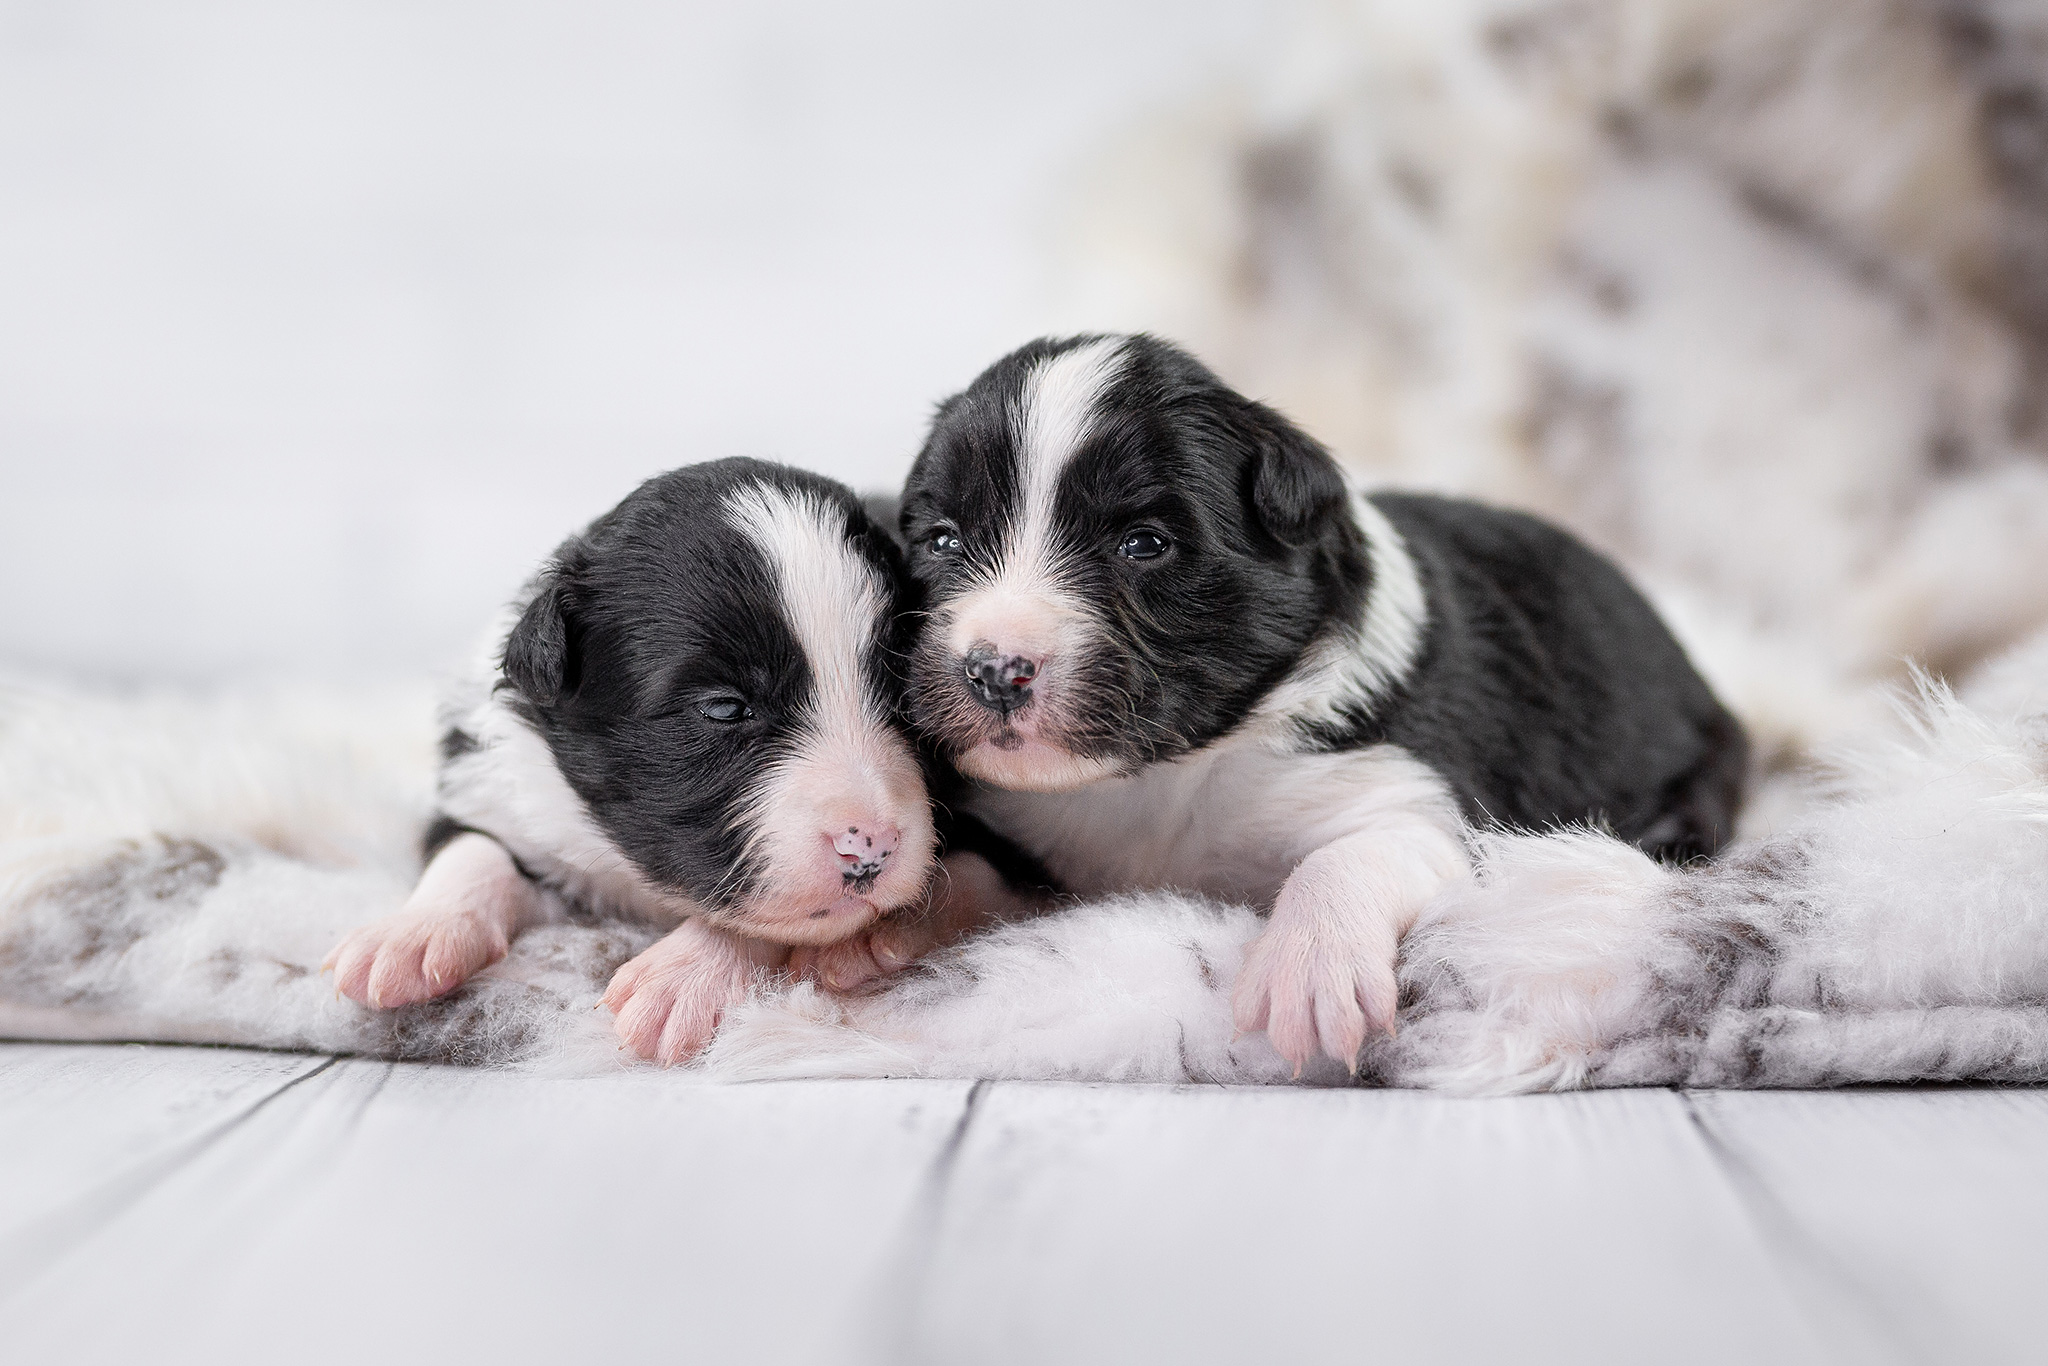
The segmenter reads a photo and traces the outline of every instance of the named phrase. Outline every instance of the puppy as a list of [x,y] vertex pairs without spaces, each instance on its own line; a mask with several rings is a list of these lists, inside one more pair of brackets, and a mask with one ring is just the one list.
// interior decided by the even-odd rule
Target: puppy
[[823,477],[737,458],[678,470],[652,479],[558,551],[517,603],[488,681],[449,707],[429,865],[402,913],[352,934],[329,957],[342,993],[373,1006],[398,1006],[444,994],[501,957],[521,928],[576,911],[640,917],[677,928],[619,970],[605,996],[624,1044],[640,1055],[674,1063],[703,1047],[725,1009],[803,950],[797,965],[844,987],[939,943],[963,887],[988,891],[987,865],[969,866],[927,898],[937,839],[919,759],[901,723],[900,553],[847,490]]
[[1650,607],[1608,561],[1535,518],[1440,497],[1354,494],[1327,452],[1277,413],[1235,393],[1186,353],[1143,335],[1037,341],[1000,360],[939,410],[903,495],[902,527],[929,612],[912,661],[912,713],[952,762],[981,785],[970,806],[1078,893],[1172,887],[1239,898],[1271,911],[1234,987],[1238,1027],[1264,1031],[1297,1069],[1319,1051],[1353,1067],[1368,1031],[1394,1025],[1396,944],[1430,896],[1468,871],[1471,829],[1595,822],[1665,859],[1709,854],[1730,834],[1746,764],[1746,740]]

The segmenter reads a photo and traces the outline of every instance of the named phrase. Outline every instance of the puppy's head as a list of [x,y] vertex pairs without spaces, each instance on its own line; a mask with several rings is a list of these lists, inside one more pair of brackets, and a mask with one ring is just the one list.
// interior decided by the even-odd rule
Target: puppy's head
[[932,866],[935,840],[922,773],[898,716],[900,641],[894,636],[901,558],[847,489],[823,478],[756,461],[728,460],[678,470],[651,480],[558,553],[505,645],[503,675],[598,828],[654,888],[696,904],[708,918],[742,933],[786,943],[824,943],[843,938],[920,894]]
[[1235,393],[1186,353],[1143,335],[1036,341],[999,361],[941,407],[905,490],[902,519],[912,569],[929,607],[912,666],[912,703],[917,720],[964,772],[1004,788],[1062,790],[1180,754],[1229,732],[1285,677],[1330,622],[1355,620],[1365,586],[1365,552],[1340,473],[1328,453],[1274,412]]

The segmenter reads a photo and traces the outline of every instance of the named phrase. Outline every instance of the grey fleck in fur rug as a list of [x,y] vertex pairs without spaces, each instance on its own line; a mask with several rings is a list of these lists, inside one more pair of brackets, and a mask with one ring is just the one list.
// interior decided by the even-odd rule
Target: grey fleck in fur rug
[[[1967,704],[1926,683],[1899,734],[1844,760],[1837,780],[1769,834],[1740,843],[1712,865],[1673,870],[1591,830],[1486,837],[1477,878],[1433,902],[1405,946],[1400,1034],[1367,1049],[1361,1080],[1477,1093],[1619,1085],[1800,1086],[1911,1080],[2048,1081],[2048,687],[2048,639],[1992,668]],[[427,809],[432,759],[424,698],[365,706],[292,696],[230,702],[112,701],[17,687],[0,694],[0,1032],[17,1037],[205,1041],[571,1070],[621,1065],[597,999],[612,970],[659,933],[649,926],[567,920],[522,935],[506,960],[443,1001],[382,1013],[339,999],[318,964],[343,930],[399,906],[417,869],[411,844]],[[1192,897],[1149,893],[1085,903],[980,937],[865,995],[840,999],[803,984],[758,996],[727,1022],[700,1069],[727,1078],[896,1075],[1256,1083],[1292,1079],[1261,1036],[1233,1039],[1227,998],[1255,914]],[[1346,1081],[1333,1066],[1302,1080]]]

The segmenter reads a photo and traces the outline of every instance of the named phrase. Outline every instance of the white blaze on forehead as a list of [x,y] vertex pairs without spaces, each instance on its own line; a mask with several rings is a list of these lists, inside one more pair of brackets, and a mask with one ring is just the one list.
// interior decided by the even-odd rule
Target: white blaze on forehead
[[1015,502],[995,564],[983,568],[945,610],[953,647],[964,652],[985,639],[1007,650],[1039,655],[1062,652],[1078,645],[1087,613],[1059,583],[1061,539],[1053,511],[1060,482],[1075,456],[1094,431],[1105,392],[1124,369],[1124,338],[1103,338],[1039,360],[1027,371],[1009,414],[1015,458]]
[[1028,373],[1011,415],[1017,462],[1018,502],[1005,547],[999,578],[1043,580],[1051,576],[1058,542],[1053,512],[1059,482],[1076,454],[1089,438],[1100,411],[1102,397],[1124,368],[1124,338],[1106,338],[1090,342],[1036,362]]
[[876,573],[859,555],[847,536],[844,511],[810,492],[757,483],[728,493],[724,503],[731,522],[759,546],[775,573],[781,593],[781,611],[811,667],[817,687],[814,714],[820,729],[836,726],[859,729],[883,723],[864,683],[862,665],[887,605]]
[[[779,942],[829,942],[865,927],[875,912],[907,904],[922,891],[935,840],[922,777],[908,742],[891,724],[885,699],[871,693],[861,668],[888,610],[887,585],[848,539],[845,510],[813,493],[759,484],[735,491],[724,500],[730,521],[759,547],[776,574],[781,612],[806,657],[816,686],[810,713],[788,751],[763,768],[739,819],[747,858],[762,870],[740,923]],[[901,838],[889,863],[868,892],[868,911],[820,920],[847,894],[829,838],[842,830],[876,823],[893,827]]]

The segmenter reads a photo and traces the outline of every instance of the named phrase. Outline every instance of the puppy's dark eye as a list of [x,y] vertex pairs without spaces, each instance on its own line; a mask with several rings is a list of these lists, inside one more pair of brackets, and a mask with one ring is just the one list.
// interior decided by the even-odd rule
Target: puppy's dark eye
[[753,717],[753,710],[741,699],[733,697],[719,697],[700,702],[697,707],[701,716],[714,722],[728,724],[744,721]]
[[1126,533],[1118,547],[1118,554],[1133,560],[1152,560],[1165,553],[1170,544],[1164,536],[1150,529],[1138,529]]
[[957,531],[949,527],[941,527],[931,532],[927,538],[927,544],[934,554],[945,556],[955,555],[961,552],[963,544]]

